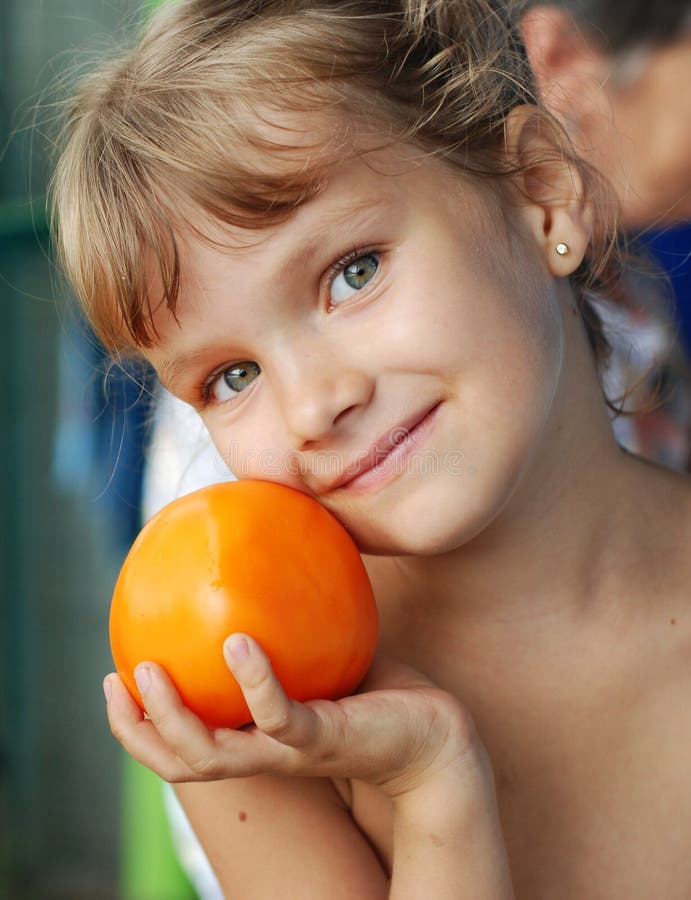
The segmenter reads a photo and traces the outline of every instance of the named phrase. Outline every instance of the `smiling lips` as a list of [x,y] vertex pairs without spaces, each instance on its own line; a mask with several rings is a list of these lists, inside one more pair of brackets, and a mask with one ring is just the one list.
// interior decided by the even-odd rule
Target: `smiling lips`
[[440,402],[435,403],[414,414],[386,433],[370,447],[366,454],[355,459],[347,466],[342,475],[329,486],[328,491],[339,489],[355,493],[363,493],[382,486],[403,472],[405,464],[410,454],[422,444],[433,424]]

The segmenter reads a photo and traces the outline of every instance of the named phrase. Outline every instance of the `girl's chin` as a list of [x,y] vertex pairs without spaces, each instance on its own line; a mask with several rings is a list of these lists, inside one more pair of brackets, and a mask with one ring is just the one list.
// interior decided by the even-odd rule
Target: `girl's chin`
[[511,479],[500,477],[490,483],[482,480],[474,469],[456,476],[425,483],[400,480],[375,496],[354,498],[348,503],[333,504],[332,511],[347,529],[362,553],[383,556],[435,556],[456,551],[474,539],[489,526],[505,506],[514,483]]
[[434,521],[422,522],[418,519],[407,527],[405,522],[392,516],[393,520],[378,527],[375,523],[368,523],[367,527],[351,527],[348,523],[344,522],[362,553],[375,556],[414,556],[427,557],[443,555],[456,551],[474,539],[483,529],[487,523],[472,523],[468,521],[459,522],[457,518],[446,523],[438,518]]

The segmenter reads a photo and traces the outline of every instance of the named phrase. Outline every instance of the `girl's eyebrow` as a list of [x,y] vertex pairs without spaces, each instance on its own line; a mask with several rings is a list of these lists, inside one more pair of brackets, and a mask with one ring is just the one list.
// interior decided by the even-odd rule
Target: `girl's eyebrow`
[[368,225],[383,205],[384,197],[368,195],[357,202],[345,203],[318,215],[319,230],[317,234],[310,234],[306,241],[298,243],[297,248],[282,261],[275,274],[278,281],[291,275],[295,269],[299,269],[311,261],[324,243],[338,240],[347,242],[347,232],[351,229],[358,229]]
[[171,393],[175,394],[177,385],[187,369],[194,369],[206,361],[213,352],[212,348],[204,347],[197,350],[167,357],[162,360],[159,365],[155,366],[160,384]]

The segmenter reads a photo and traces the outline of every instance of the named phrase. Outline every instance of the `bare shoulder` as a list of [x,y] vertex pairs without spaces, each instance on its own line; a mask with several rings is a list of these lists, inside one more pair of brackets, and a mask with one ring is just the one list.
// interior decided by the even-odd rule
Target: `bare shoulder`
[[354,823],[348,804],[341,793],[330,780],[264,776],[176,785],[176,792],[195,832],[217,876],[225,895],[250,900],[281,896],[320,900],[324,898],[382,898],[388,895],[388,880],[367,836]]
[[[672,692],[676,683],[687,694],[691,681],[691,476],[663,468],[637,459],[640,486],[627,513],[634,520],[630,533],[635,539],[635,560],[628,582],[629,594],[636,599],[632,612],[638,627],[634,627],[637,667],[641,682],[653,686],[660,680],[669,679],[667,690]],[[684,707],[689,710],[689,724],[691,728],[691,708],[684,699]]]
[[631,533],[637,536],[640,556],[657,575],[656,582],[663,594],[677,598],[680,609],[691,609],[691,499],[691,475],[671,470],[634,457],[632,462],[636,488],[631,494],[628,507],[628,514],[632,522]]
[[691,744],[691,704],[687,701],[691,690],[691,476],[642,463],[644,495],[649,501],[641,504],[640,523],[648,545],[642,553],[648,561],[651,578],[637,645],[639,649],[635,679],[641,700],[640,711],[648,722],[640,722],[641,733],[650,735],[655,746],[650,752],[665,760],[668,773],[674,771],[679,803],[686,814],[685,824],[691,829],[691,771],[687,765],[688,749]]

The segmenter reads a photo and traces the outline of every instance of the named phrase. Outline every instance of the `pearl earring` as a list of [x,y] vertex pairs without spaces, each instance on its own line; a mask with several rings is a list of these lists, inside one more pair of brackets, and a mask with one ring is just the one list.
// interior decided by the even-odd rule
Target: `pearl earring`
[[569,246],[564,242],[560,242],[556,244],[555,250],[557,254],[561,256],[566,256],[569,252]]

